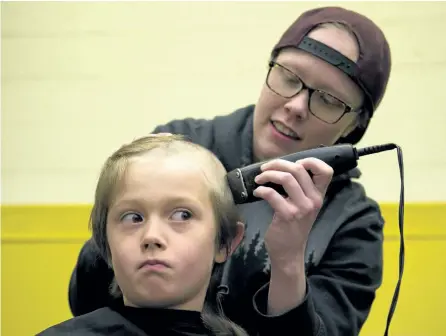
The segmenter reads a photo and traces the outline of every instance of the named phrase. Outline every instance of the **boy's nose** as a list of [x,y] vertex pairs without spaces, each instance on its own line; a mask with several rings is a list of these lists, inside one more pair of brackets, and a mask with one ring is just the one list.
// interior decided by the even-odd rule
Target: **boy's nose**
[[149,249],[163,249],[166,247],[166,243],[163,237],[162,228],[162,224],[157,221],[152,221],[146,224],[141,241],[141,248],[144,252]]

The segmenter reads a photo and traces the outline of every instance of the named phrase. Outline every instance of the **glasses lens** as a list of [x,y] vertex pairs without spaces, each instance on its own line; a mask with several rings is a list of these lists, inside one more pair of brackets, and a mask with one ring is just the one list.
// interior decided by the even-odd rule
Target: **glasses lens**
[[302,83],[298,77],[288,70],[280,66],[281,65],[274,64],[270,69],[267,80],[267,84],[271,90],[284,97],[289,98],[297,94],[302,88]]
[[[316,90],[312,93],[309,104],[310,112],[319,119],[328,123],[336,123],[343,115],[346,109],[346,105],[342,101],[331,95],[322,91]],[[266,82],[268,87],[277,94],[285,98],[290,98],[298,94],[304,86],[299,77],[279,64],[273,64],[268,73],[267,81]]]
[[334,123],[338,121],[343,115],[346,109],[346,105],[338,99],[327,93],[320,91],[316,90],[312,95],[310,101],[310,112],[320,119],[326,122],[330,123]]

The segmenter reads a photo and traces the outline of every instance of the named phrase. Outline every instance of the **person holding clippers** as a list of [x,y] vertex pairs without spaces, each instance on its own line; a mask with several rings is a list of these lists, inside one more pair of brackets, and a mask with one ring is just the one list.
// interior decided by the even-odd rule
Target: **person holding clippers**
[[[332,178],[333,170],[322,161],[310,158],[294,163],[271,159],[291,153],[324,145],[343,143],[356,144],[363,136],[384,95],[391,70],[391,55],[389,45],[382,30],[367,17],[353,11],[338,7],[321,7],[304,12],[284,33],[272,50],[264,85],[256,104],[243,107],[230,114],[209,120],[188,118],[156,127],[153,133],[169,133],[185,135],[193,142],[208,148],[220,159],[227,171],[268,159],[257,179],[257,184],[272,182],[281,184],[289,195],[286,199],[270,188],[260,186],[255,193],[262,201],[238,206],[246,225],[243,247],[229,260],[221,281],[225,295],[221,295],[221,304],[225,314],[252,335],[268,332],[272,335],[358,335],[370,311],[377,289],[381,286],[383,267],[383,219],[377,202],[368,197],[364,189],[355,179],[360,177],[359,169],[354,169],[343,175]],[[82,248],[70,282],[69,291],[70,306],[74,315],[81,315],[110,304],[113,300],[108,291],[113,275],[90,239]]]

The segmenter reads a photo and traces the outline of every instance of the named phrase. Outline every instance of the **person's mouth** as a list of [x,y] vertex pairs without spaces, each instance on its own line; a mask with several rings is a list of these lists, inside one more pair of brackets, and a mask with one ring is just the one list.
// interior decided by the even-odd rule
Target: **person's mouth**
[[297,133],[295,132],[290,128],[281,122],[279,121],[271,121],[272,126],[274,127],[276,131],[285,136],[293,140],[301,140],[301,139]]

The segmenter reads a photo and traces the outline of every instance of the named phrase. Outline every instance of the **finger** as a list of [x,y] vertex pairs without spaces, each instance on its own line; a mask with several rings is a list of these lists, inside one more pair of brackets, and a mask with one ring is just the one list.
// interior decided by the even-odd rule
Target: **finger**
[[261,167],[267,171],[273,170],[291,173],[297,181],[306,196],[313,199],[314,198],[319,197],[319,191],[316,187],[310,175],[303,165],[298,162],[294,163],[289,161],[278,159],[280,160],[272,160]]
[[313,158],[308,158],[297,161],[302,165],[306,171],[311,171],[313,175],[312,179],[316,187],[321,193],[325,194],[326,191],[333,177],[334,172],[332,167],[323,161],[319,159]]
[[282,215],[287,215],[290,211],[290,205],[288,201],[276,191],[270,187],[258,186],[253,192],[254,196],[261,198],[268,202],[274,211]]
[[290,199],[292,199],[294,203],[298,203],[303,201],[307,197],[296,179],[291,173],[287,172],[280,171],[274,170],[268,170],[256,176],[255,181],[257,184],[261,185],[269,182],[277,184],[282,185],[284,189],[288,195]]

